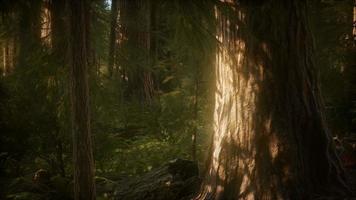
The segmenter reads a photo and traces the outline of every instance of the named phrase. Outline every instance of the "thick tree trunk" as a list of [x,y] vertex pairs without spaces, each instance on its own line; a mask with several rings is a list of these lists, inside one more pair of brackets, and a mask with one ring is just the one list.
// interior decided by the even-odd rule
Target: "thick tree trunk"
[[90,124],[88,76],[88,53],[87,49],[89,33],[88,31],[89,7],[89,0],[77,0],[70,3],[71,13],[71,59],[70,78],[71,94],[72,116],[73,146],[74,178],[74,196],[76,200],[91,200],[95,198],[94,165],[92,146]]
[[[216,85],[213,142],[207,166],[206,176],[199,195],[196,199],[311,199],[321,194],[334,193],[339,198],[347,191],[343,181],[343,170],[335,153],[330,134],[326,126],[317,78],[312,59],[312,40],[309,33],[306,15],[306,2],[298,0],[285,1],[267,0],[257,3],[242,1],[240,5],[233,4],[232,15],[228,15],[217,8],[216,13],[218,23],[217,36],[220,43],[216,57]],[[331,187],[332,183],[339,187]]]

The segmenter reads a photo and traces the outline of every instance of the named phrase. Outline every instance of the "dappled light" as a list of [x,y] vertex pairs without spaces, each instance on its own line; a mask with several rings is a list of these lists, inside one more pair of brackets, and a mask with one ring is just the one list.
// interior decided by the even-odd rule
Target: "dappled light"
[[0,199],[9,200],[218,200],[279,200],[354,199],[356,192],[356,105],[355,28],[356,5],[353,0],[318,0],[312,1],[286,0],[94,0],[0,0]]
[[[236,188],[235,195],[245,199],[254,199],[253,188],[251,187],[253,175],[255,168],[255,149],[254,151],[255,131],[253,125],[255,113],[256,95],[258,88],[253,77],[248,75],[246,58],[245,43],[239,36],[239,25],[231,21],[216,8],[216,15],[218,23],[217,36],[219,43],[215,63],[215,77],[216,81],[215,90],[214,129],[214,134],[212,148],[212,157],[209,166],[206,180],[202,194],[200,194],[199,199],[205,199],[210,195],[215,195],[216,199],[223,198],[223,194],[226,189],[227,184],[232,181],[231,176],[237,173],[241,175],[240,183],[235,185]],[[242,17],[238,20],[244,20]],[[243,14],[238,15],[243,16]]]
[[40,32],[41,36],[40,36],[43,42],[48,46],[52,45],[51,44],[51,36],[50,38],[51,30],[51,14],[49,8],[50,4],[47,2],[42,6],[41,11],[41,30]]

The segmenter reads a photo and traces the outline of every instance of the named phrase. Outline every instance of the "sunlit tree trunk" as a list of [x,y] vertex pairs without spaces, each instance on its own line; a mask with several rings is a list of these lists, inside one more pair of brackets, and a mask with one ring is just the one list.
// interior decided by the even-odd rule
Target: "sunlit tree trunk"
[[41,11],[41,31],[40,29],[41,39],[42,43],[44,46],[51,47],[52,43],[51,31],[52,27],[51,23],[52,23],[52,14],[50,10],[51,10],[51,5],[50,1],[46,0],[44,0],[42,4]]
[[306,2],[298,0],[285,1],[268,0],[259,2],[241,1],[239,5],[228,1],[223,2],[232,7],[229,13],[217,6],[216,12],[217,24],[217,38],[220,42],[216,56],[216,81],[214,127],[214,135],[203,184],[198,199],[312,199],[321,194],[335,195],[339,198],[347,193],[347,189],[344,183],[343,170],[335,153],[330,134],[326,126],[325,122],[317,77],[313,62],[312,39],[309,31],[306,16]]
[[70,46],[71,53],[70,82],[71,92],[72,120],[73,142],[74,182],[74,198],[77,200],[91,200],[95,199],[95,194],[94,167],[90,123],[89,100],[88,71],[88,49],[89,25],[89,10],[90,6],[88,0],[78,0],[70,2],[71,16],[70,20],[71,24],[71,37]]

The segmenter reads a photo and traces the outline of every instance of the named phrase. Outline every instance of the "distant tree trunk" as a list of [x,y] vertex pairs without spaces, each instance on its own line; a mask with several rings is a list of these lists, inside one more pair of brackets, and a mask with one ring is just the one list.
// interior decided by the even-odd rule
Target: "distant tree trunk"
[[63,147],[63,141],[59,136],[60,134],[58,130],[57,134],[56,143],[56,160],[58,165],[59,173],[62,177],[65,177],[66,175],[65,168],[65,164],[63,154],[64,156]]
[[11,69],[9,69],[11,73],[12,70],[13,71],[15,66],[17,66],[18,51],[17,44],[18,46],[18,42],[16,38],[14,37],[15,38],[11,38],[10,43],[10,48],[11,46],[10,53],[10,65]]
[[3,68],[1,72],[4,77],[6,75],[5,70],[6,72],[6,44],[4,44],[2,48],[3,60],[2,65],[3,63]]
[[20,19],[19,24],[19,31],[20,29],[19,38],[19,49],[18,62],[17,64],[23,68],[28,65],[28,60],[30,56],[33,52],[38,51],[41,45],[41,9],[42,1],[38,0],[34,0],[29,3],[25,1],[21,3]]
[[3,69],[2,73],[4,73],[1,75],[5,76],[9,73],[10,65],[10,59],[11,61],[10,54],[10,48],[9,43],[7,39],[5,39],[3,46]]
[[356,45],[356,0],[354,1],[353,14],[353,40],[355,47]]
[[309,32],[306,14],[306,1],[295,0],[285,1],[266,0],[257,2],[243,1],[238,5],[227,1],[223,2],[234,7],[230,11],[234,15],[229,15],[217,8],[216,12],[218,24],[217,37],[220,43],[216,57],[216,83],[214,125],[214,136],[207,165],[206,175],[198,199],[313,199],[322,194],[336,194],[339,199],[348,192],[344,183],[343,170],[334,149],[330,134],[326,126],[323,111],[323,107],[316,73],[313,62],[312,39]]
[[94,164],[92,147],[90,123],[89,102],[88,69],[88,49],[89,25],[89,10],[90,6],[88,0],[78,0],[70,2],[71,16],[71,39],[70,43],[71,47],[71,57],[70,80],[71,94],[72,116],[73,146],[74,178],[74,196],[76,200],[92,200],[96,198],[94,175]]
[[158,41],[157,32],[159,28],[158,25],[158,5],[157,1],[151,0],[150,1],[150,41],[150,50],[151,58],[155,60],[158,58]]
[[111,7],[111,23],[110,32],[109,51],[108,64],[108,68],[109,76],[112,77],[114,68],[116,61],[115,62],[116,52],[117,43],[116,45],[117,35],[117,30],[118,20],[117,22],[118,14],[118,0],[112,0]]
[[141,9],[143,10],[145,22],[144,29],[142,35],[140,36],[141,38],[140,46],[141,46],[146,49],[145,50],[145,63],[143,67],[143,76],[144,94],[144,98],[148,104],[151,104],[155,94],[155,90],[153,74],[152,75],[151,66],[152,62],[151,57],[152,53],[151,52],[151,17],[152,13],[152,9],[151,9],[154,4],[149,0],[141,0]]
[[[49,1],[48,7],[50,14],[50,29],[49,34],[50,32],[49,38],[52,54],[55,59],[55,68],[63,68],[66,64],[69,56],[67,52],[68,48],[68,34],[69,30],[68,13],[67,0],[61,0],[59,1]],[[66,176],[64,156],[64,140],[63,134],[59,128],[54,132],[53,138],[55,136],[55,145],[56,165],[58,172],[60,176],[64,177]],[[56,108],[56,112],[59,112],[59,108]],[[53,103],[58,104],[58,101]],[[58,117],[56,120],[60,120]]]
[[118,1],[118,18],[119,23],[117,37],[118,42],[117,45],[116,50],[117,50],[115,55],[117,62],[116,72],[119,76],[121,79],[123,84],[126,80],[127,76],[127,71],[124,66],[126,65],[125,60],[121,54],[123,53],[124,46],[127,42],[127,37],[126,39],[127,31],[127,23],[128,25],[127,18],[127,12],[128,14],[127,5],[127,0],[120,0],[122,1]]
[[150,34],[151,6],[150,1],[140,0],[124,0],[119,2],[120,18],[120,42],[119,40],[120,47],[123,47],[129,56],[124,58],[125,74],[122,75],[127,78],[127,91],[129,96],[136,96],[143,102],[151,103],[155,90],[153,76],[150,70],[150,60],[151,38]]
[[57,59],[59,59],[61,65],[65,64],[65,59],[67,56],[67,50],[68,46],[67,41],[67,33],[69,25],[66,20],[68,16],[67,14],[66,3],[67,5],[67,0],[61,0],[59,1],[51,1],[50,7],[51,15],[51,34],[52,50]]

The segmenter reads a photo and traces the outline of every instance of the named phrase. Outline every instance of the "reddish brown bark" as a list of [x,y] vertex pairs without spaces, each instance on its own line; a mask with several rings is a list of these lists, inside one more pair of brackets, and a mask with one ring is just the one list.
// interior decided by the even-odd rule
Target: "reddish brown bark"
[[313,44],[306,16],[306,2],[298,0],[284,1],[268,1],[255,2],[243,1],[239,4],[235,4],[229,1],[223,1],[231,6],[230,15],[217,8],[216,13],[218,23],[217,37],[220,42],[216,58],[216,84],[214,126],[214,138],[201,191],[197,199],[311,199],[321,195],[332,195],[341,199],[348,191],[344,184],[343,170],[334,149],[330,134],[325,123],[323,108],[316,72],[313,61]]
[[89,100],[88,71],[88,52],[87,48],[89,33],[88,33],[89,0],[77,0],[70,2],[71,16],[70,20],[71,22],[71,58],[70,77],[72,116],[73,146],[74,182],[74,198],[77,200],[92,200],[96,198],[94,175],[94,163],[92,145],[90,123]]
[[126,91],[128,96],[134,96],[144,103],[151,103],[153,97],[155,92],[153,75],[150,70],[150,65],[151,35],[151,6],[150,1],[140,0],[124,0],[119,2],[119,8],[120,14],[119,19],[120,23],[119,44],[119,48],[128,56],[124,57],[121,55],[122,76],[127,83],[127,89]]

